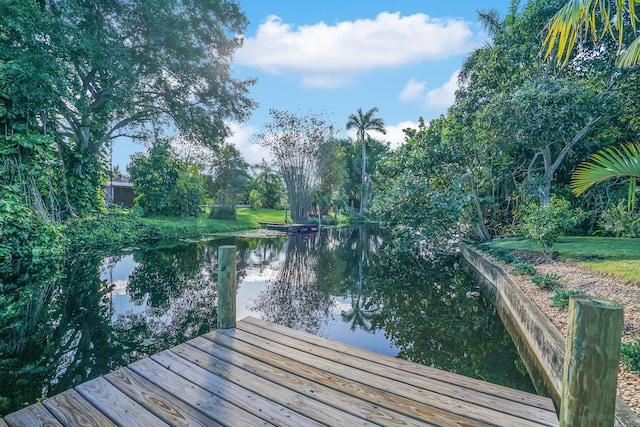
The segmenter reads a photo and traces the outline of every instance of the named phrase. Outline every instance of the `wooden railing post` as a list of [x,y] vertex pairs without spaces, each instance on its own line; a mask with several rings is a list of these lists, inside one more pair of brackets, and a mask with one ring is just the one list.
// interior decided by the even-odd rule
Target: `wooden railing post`
[[218,294],[217,317],[217,329],[231,329],[236,327],[236,246],[225,245],[218,248]]
[[569,312],[563,376],[560,415],[560,427],[579,426],[596,426],[601,427],[614,426],[615,418],[615,405],[617,392],[617,379],[623,321],[623,306],[611,301],[590,297],[571,297],[569,304]]

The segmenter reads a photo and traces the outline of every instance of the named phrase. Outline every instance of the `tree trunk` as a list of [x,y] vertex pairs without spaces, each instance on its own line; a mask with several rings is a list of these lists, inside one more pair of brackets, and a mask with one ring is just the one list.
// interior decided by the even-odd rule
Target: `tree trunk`
[[473,203],[478,219],[476,222],[476,229],[478,236],[481,240],[488,240],[492,238],[486,226],[484,213],[478,192],[476,183],[474,178],[470,170],[468,170],[470,178],[470,184],[472,193]]
[[368,186],[366,168],[366,141],[363,137],[362,142],[362,159],[361,182],[361,201],[358,214],[363,216],[367,201],[366,197],[368,190]]

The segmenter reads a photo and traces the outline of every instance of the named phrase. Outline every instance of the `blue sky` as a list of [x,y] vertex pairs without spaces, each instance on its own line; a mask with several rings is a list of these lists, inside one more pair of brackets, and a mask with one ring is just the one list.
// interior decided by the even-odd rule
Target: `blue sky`
[[[486,41],[486,35],[477,19],[477,10],[497,9],[503,17],[508,10],[511,0],[444,1],[434,0],[328,0],[311,2],[299,0],[240,0],[241,7],[250,21],[243,48],[236,53],[233,65],[234,77],[241,79],[255,77],[259,81],[251,88],[250,96],[260,104],[246,123],[229,123],[235,134],[231,139],[251,164],[269,156],[265,149],[255,143],[255,136],[270,119],[268,112],[270,108],[302,113],[324,112],[347,137],[344,127],[349,116],[359,108],[367,110],[375,105],[379,110],[378,117],[384,119],[388,135],[371,135],[397,146],[402,140],[402,128],[414,127],[421,116],[427,121],[444,113],[451,104],[456,87],[456,73],[469,52]],[[114,163],[124,170],[132,152],[145,150],[142,145],[121,141],[114,144]]]

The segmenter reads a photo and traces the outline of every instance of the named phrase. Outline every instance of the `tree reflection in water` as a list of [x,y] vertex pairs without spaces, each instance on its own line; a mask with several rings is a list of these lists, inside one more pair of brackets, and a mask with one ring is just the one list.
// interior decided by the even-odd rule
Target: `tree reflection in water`
[[329,288],[318,283],[316,271],[317,271],[318,245],[320,234],[295,234],[290,237],[285,247],[286,257],[276,279],[266,287],[250,305],[250,309],[260,313],[262,318],[285,326],[315,334],[322,334],[322,329],[330,319],[330,314],[334,301]]
[[[113,257],[91,252],[67,254],[62,264],[28,269],[22,276],[0,277],[0,416],[21,408],[24,403],[33,403],[42,396],[50,396],[145,356],[176,345],[215,327],[217,298],[217,246],[232,244],[237,246],[238,283],[241,290],[257,284],[250,306],[252,314],[290,327],[373,349],[382,342],[387,351],[394,348],[399,357],[526,390],[533,390],[509,337],[491,305],[484,300],[466,300],[465,293],[473,286],[455,266],[455,257],[446,257],[430,261],[408,255],[403,249],[385,242],[379,227],[361,227],[271,239],[224,238],[212,241],[164,246]],[[110,270],[128,264],[129,270],[121,281],[110,280]],[[265,274],[273,271],[275,279],[269,282]]]

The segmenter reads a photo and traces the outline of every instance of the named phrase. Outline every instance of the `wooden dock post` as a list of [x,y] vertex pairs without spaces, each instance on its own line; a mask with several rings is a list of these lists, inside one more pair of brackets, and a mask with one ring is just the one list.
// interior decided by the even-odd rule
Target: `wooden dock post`
[[226,245],[218,247],[218,294],[217,317],[217,329],[231,329],[236,327],[236,246]]
[[614,426],[618,368],[623,320],[623,306],[611,301],[590,297],[571,297],[569,304],[569,312],[562,387],[561,405],[559,419],[561,427],[578,426],[596,426],[601,427]]

